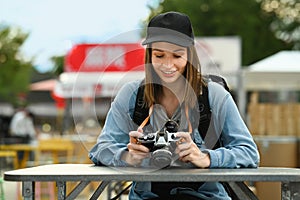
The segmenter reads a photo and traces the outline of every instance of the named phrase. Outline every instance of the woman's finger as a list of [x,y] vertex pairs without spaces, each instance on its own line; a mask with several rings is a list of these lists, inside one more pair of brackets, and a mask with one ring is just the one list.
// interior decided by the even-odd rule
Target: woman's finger
[[189,132],[177,132],[175,136],[182,139],[179,140],[179,143],[184,142],[188,142],[186,143],[192,142],[192,140],[191,136]]
[[139,128],[137,131],[133,131],[129,132],[130,139],[130,143],[136,144],[137,142],[137,138],[144,136],[143,135],[143,129]]
[[133,143],[129,143],[127,146],[128,150],[132,150],[134,151],[148,153],[149,151],[149,150],[146,146],[139,144]]

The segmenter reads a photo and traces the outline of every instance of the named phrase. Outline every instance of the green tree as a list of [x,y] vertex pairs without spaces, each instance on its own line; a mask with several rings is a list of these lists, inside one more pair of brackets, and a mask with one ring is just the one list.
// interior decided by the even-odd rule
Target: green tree
[[203,37],[214,36],[231,36],[236,35],[241,37],[242,43],[242,65],[248,65],[283,49],[291,49],[292,45],[276,38],[270,27],[271,22],[273,21],[275,16],[264,11],[261,7],[261,3],[255,0],[242,0],[238,1],[234,0],[164,0],[159,3],[159,6],[153,7],[150,6],[151,9],[150,18],[157,13],[169,11],[176,11],[183,12],[190,16],[194,28],[195,36]]
[[262,9],[270,15],[274,16],[274,18],[271,24],[271,28],[274,33],[275,33],[276,37],[288,43],[292,43],[293,45],[293,49],[298,50],[300,50],[300,5],[299,1],[295,0],[265,0],[261,1]]
[[53,73],[55,77],[58,77],[62,72],[63,74],[64,68],[64,60],[65,56],[63,55],[61,56],[54,56],[50,58],[50,59],[54,66],[52,72],[51,70],[52,75]]
[[20,106],[26,104],[26,97],[29,90],[30,78],[31,73],[33,68],[32,61],[26,61],[22,56],[20,52],[20,48],[23,44],[29,35],[23,32],[18,28],[13,28],[6,26],[0,26],[0,97],[1,99],[10,103],[14,106]]

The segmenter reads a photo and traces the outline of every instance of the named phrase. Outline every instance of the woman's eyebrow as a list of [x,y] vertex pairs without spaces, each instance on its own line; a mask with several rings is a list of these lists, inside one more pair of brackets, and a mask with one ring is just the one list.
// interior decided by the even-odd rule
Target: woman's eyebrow
[[158,51],[163,52],[165,50],[155,48],[151,49],[154,51]]

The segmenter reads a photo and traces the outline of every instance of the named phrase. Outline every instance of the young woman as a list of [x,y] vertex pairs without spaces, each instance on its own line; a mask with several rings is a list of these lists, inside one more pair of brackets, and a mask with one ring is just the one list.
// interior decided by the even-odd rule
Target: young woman
[[[154,165],[153,159],[155,151],[147,146],[139,139],[150,133],[154,133],[158,131],[165,132],[171,121],[176,128],[169,165],[188,168],[228,168],[257,167],[259,160],[257,148],[245,124],[241,118],[237,108],[230,94],[220,84],[213,82],[205,83],[201,75],[200,64],[194,45],[194,35],[189,17],[183,13],[173,12],[167,12],[153,17],[147,26],[147,36],[143,43],[146,47],[145,70],[145,80],[131,82],[123,86],[116,97],[107,116],[104,128],[98,139],[96,144],[89,153],[90,158],[96,165],[146,167],[166,167]],[[129,195],[129,199],[231,199],[222,184],[217,182],[195,183],[171,183],[157,182],[153,183],[143,182],[134,182]],[[206,137],[202,138],[198,130],[199,118],[198,96],[202,94],[203,86],[208,88],[209,105],[212,112],[213,134],[207,133]],[[135,124],[132,119],[133,118],[138,88],[143,84],[144,99],[143,104],[149,108],[149,124],[145,126],[148,117],[143,124]],[[218,141],[222,143],[221,147],[213,148]]]

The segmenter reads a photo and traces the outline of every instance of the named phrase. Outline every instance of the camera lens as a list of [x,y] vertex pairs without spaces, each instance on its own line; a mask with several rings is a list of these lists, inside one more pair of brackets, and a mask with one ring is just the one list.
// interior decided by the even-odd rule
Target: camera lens
[[165,127],[168,132],[173,132],[173,133],[178,131],[178,123],[176,121],[170,120],[166,122]]
[[155,151],[154,151],[152,155],[152,161],[155,166],[160,168],[164,168],[170,166],[172,159],[172,153],[169,151],[165,149],[159,149]]

